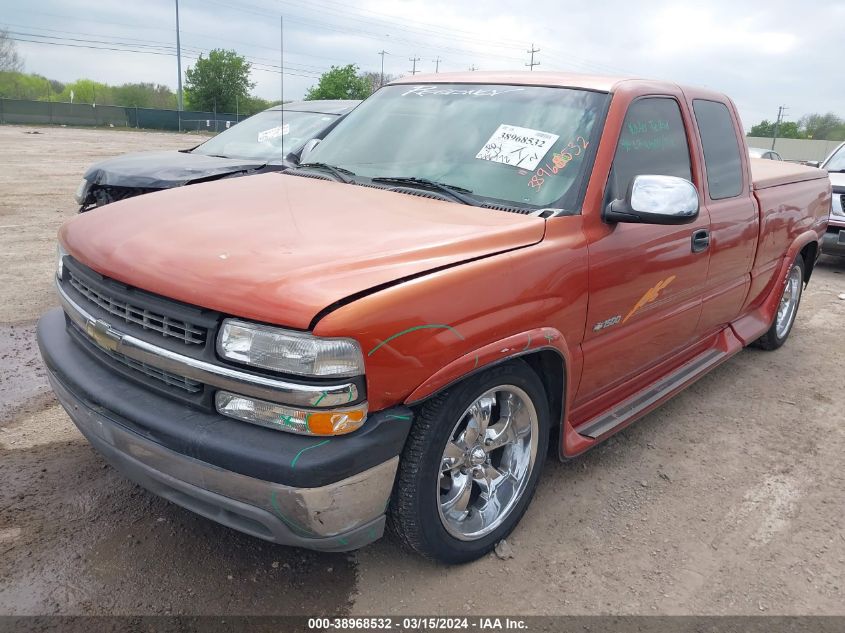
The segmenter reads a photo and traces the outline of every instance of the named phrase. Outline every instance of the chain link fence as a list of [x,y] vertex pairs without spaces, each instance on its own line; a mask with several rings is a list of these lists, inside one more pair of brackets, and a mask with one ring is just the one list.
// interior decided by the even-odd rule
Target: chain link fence
[[135,128],[180,131],[196,131],[219,132],[244,119],[246,115],[229,114],[197,111],[185,111],[76,103],[8,99],[2,98],[0,102],[0,124],[70,125],[75,126],[97,126]]

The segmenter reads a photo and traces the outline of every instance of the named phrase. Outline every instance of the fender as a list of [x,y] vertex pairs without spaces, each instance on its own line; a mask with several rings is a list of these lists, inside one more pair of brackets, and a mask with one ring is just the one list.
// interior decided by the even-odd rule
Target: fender
[[768,293],[757,307],[732,323],[731,327],[744,346],[749,345],[768,331],[775,319],[783,288],[789,271],[793,262],[801,251],[809,244],[819,242],[819,236],[814,230],[808,230],[795,238],[777,267],[770,283]]
[[553,350],[562,357],[565,380],[565,389],[567,394],[575,392],[571,383],[574,373],[572,370],[574,361],[564,336],[556,329],[551,327],[543,327],[516,334],[485,345],[458,358],[443,367],[417,387],[404,401],[407,406],[417,404],[456,382],[490,367],[518,357],[542,350]]
[[409,406],[420,402],[455,383],[478,372],[509,360],[545,350],[555,351],[561,358],[564,381],[564,391],[562,395],[561,418],[558,422],[561,441],[558,447],[558,453],[561,460],[566,459],[563,438],[572,430],[567,414],[571,406],[571,399],[577,390],[582,360],[579,346],[571,350],[564,337],[556,328],[542,327],[514,335],[486,345],[455,360],[437,372],[415,389],[404,403]]

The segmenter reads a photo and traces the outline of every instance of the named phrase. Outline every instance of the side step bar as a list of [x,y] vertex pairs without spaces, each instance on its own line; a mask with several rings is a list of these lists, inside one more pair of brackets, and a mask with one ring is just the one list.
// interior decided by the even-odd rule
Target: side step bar
[[715,365],[724,360],[728,353],[720,350],[708,350],[693,359],[672,373],[640,392],[633,395],[619,404],[614,409],[595,418],[576,428],[578,434],[591,439],[595,439],[608,433],[617,427],[625,424],[637,417],[656,402],[704,374]]

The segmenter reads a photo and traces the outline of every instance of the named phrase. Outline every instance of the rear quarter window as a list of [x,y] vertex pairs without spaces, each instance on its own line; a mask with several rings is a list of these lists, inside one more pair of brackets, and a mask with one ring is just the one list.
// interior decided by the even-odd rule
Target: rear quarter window
[[740,152],[740,144],[737,138],[731,114],[724,103],[706,100],[693,100],[694,114],[701,138],[707,177],[707,181],[710,198],[716,200],[738,196],[742,190],[742,164]]

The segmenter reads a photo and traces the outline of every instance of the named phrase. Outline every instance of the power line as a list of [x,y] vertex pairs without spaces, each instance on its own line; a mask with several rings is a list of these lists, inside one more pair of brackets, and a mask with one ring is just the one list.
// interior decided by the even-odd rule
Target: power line
[[[384,34],[357,28],[351,28],[347,25],[331,25],[323,21],[316,21],[300,16],[292,16],[287,14],[287,20],[324,30],[328,30],[350,35],[354,35],[383,42]],[[478,51],[432,44],[420,40],[416,40],[399,37],[391,37],[391,41],[398,42],[424,49],[440,52],[452,52],[467,56],[481,56],[487,58],[496,58],[511,61],[521,61],[520,58],[490,53],[478,53]],[[276,15],[255,7],[232,2],[224,2],[220,0],[207,0],[207,2],[230,9],[240,10],[264,17],[269,16],[276,17]]]
[[[15,41],[38,44],[97,50],[103,50],[139,54],[147,54],[176,57],[175,50],[168,51],[158,50],[146,50],[121,46],[107,45],[91,45],[72,43],[61,41],[43,41],[14,36],[8,39]],[[289,65],[284,70],[284,75],[316,79],[322,74],[317,71],[306,71],[292,72]],[[262,62],[252,62],[253,67],[257,70],[277,73],[281,71],[281,67],[275,64],[270,64]],[[195,54],[183,54],[184,57],[195,60],[199,57]],[[132,43],[126,46],[137,46]]]
[[[637,74],[625,69],[575,56],[569,51],[563,52],[547,45],[545,49],[566,62],[555,64],[561,68],[574,68],[607,74],[621,74],[626,75]],[[85,22],[115,26],[123,26],[134,29],[165,31],[172,34],[172,28],[155,27],[96,19],[86,16]],[[217,0],[216,4],[223,7],[266,17],[276,17],[279,13],[269,13],[253,6],[232,6]],[[307,7],[320,6],[320,2],[337,5],[331,9],[332,14],[344,12],[336,7],[347,6],[334,0],[307,0]],[[79,17],[21,8],[17,11],[65,19],[75,19]],[[275,50],[275,48],[253,43],[245,43],[226,37],[214,37],[215,42],[226,41],[256,48]],[[478,56],[478,52],[451,48],[447,52],[455,52],[465,57]],[[513,57],[491,54],[481,54],[482,57],[502,59],[510,61],[522,61]],[[522,48],[518,42],[499,38],[497,44],[505,42],[507,48]],[[344,60],[307,53],[309,57],[344,63]],[[448,29],[425,24],[430,27],[439,28],[457,34],[470,34],[470,32],[458,29]],[[442,35],[446,39],[458,40],[462,42],[471,41],[468,37],[460,35],[453,37]],[[183,31],[184,34],[208,39],[206,34]],[[387,15],[361,8],[361,11],[375,15]],[[345,27],[328,28],[340,32],[345,32]],[[410,30],[395,24],[391,23],[392,28]],[[383,35],[371,35],[383,41]],[[490,40],[475,40],[486,44]],[[293,54],[306,55],[293,51],[287,51]],[[444,47],[439,47],[438,52],[444,52]],[[425,48],[434,48],[426,43]],[[294,0],[298,2],[306,2],[306,0]],[[415,42],[414,44],[420,47],[420,42]],[[417,31],[426,32],[424,28]],[[370,18],[367,23],[373,24]],[[393,40],[399,42],[398,38]]]

